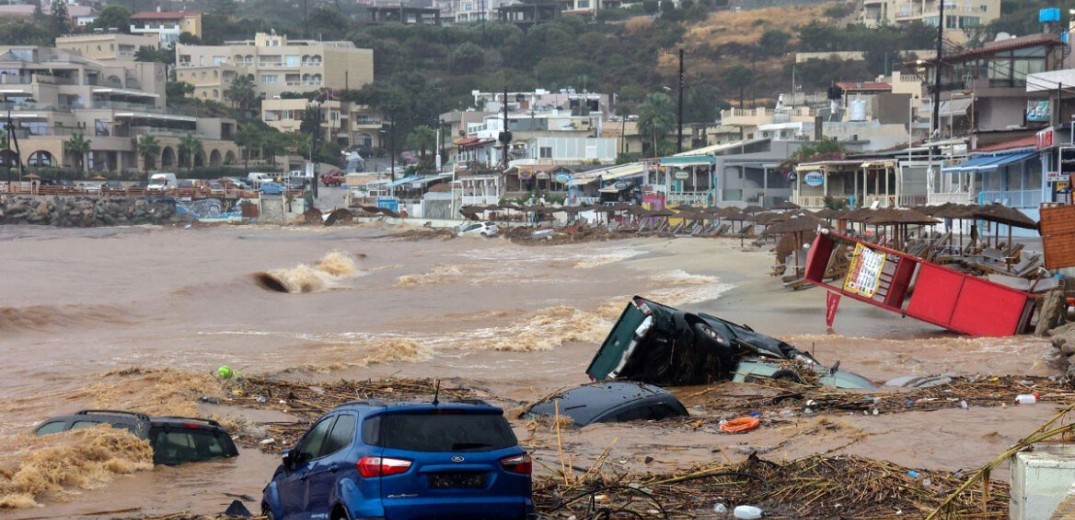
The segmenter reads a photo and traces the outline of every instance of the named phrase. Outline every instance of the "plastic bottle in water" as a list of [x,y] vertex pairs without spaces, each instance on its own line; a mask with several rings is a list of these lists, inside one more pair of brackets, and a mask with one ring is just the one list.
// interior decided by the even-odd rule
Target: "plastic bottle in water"
[[1015,401],[1019,404],[1035,404],[1038,398],[1038,394],[1039,393],[1035,392],[1031,394],[1021,394],[1016,397]]
[[735,519],[747,520],[760,519],[763,515],[763,511],[758,507],[746,505],[740,505],[735,508],[733,513]]

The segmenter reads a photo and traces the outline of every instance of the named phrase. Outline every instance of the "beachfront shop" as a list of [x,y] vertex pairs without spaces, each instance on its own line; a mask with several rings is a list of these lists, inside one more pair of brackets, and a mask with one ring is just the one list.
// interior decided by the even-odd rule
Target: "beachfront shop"
[[665,193],[667,204],[671,206],[688,205],[699,207],[705,207],[713,205],[716,186],[715,170],[716,158],[710,154],[700,155],[674,156],[660,158],[655,171],[651,170],[652,184],[657,187],[657,191]]
[[826,198],[851,208],[870,207],[876,203],[878,208],[896,207],[901,196],[902,186],[902,175],[895,162],[890,160],[872,161],[852,160],[841,160],[798,164],[794,171],[792,202],[806,209],[816,210],[826,207]]

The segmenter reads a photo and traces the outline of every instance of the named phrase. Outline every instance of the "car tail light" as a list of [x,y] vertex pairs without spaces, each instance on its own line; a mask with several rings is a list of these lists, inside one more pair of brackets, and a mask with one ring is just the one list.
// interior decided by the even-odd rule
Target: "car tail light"
[[410,467],[412,463],[410,460],[381,457],[364,456],[356,463],[356,467],[360,475],[365,478],[388,476],[405,473]]
[[524,454],[508,457],[500,460],[501,467],[510,472],[528,475],[532,474],[532,460],[530,456],[524,453]]

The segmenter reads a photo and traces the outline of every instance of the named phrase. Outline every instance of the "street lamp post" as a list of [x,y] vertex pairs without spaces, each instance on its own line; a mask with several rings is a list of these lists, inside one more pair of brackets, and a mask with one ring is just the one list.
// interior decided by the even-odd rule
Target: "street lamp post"
[[314,110],[314,127],[311,139],[310,155],[310,159],[312,178],[312,193],[314,198],[318,198],[318,192],[319,176],[317,170],[317,164],[315,161],[315,151],[317,148],[317,142],[320,131],[321,117],[320,108],[321,110],[321,104],[315,100],[308,105]]

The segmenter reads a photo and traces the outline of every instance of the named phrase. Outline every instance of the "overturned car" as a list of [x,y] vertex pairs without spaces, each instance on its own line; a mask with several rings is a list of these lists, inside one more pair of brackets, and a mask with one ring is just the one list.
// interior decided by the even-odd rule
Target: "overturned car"
[[595,381],[622,379],[662,386],[684,386],[726,381],[748,382],[760,378],[786,379],[798,382],[811,382],[839,388],[872,389],[876,386],[861,376],[822,364],[808,354],[783,341],[757,333],[747,326],[735,324],[708,314],[685,312],[636,295],[626,307],[587,369],[587,374]]

